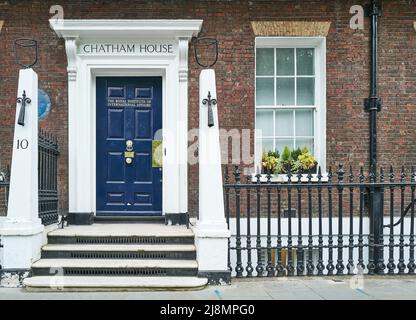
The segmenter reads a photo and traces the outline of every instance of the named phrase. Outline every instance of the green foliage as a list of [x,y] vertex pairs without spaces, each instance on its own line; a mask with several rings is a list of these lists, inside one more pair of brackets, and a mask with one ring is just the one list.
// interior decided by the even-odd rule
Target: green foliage
[[278,164],[279,160],[275,153],[271,152],[265,153],[267,152],[263,151],[262,158],[262,166],[265,171],[269,171],[272,173],[274,173]]
[[299,173],[297,172],[305,173],[316,168],[317,162],[313,156],[310,152],[306,146],[302,149],[299,148],[295,150],[291,151],[289,147],[286,145],[280,157],[278,152],[270,151],[263,150],[262,157],[262,167],[265,172],[271,172],[276,174],[287,173],[289,170],[294,173]]
[[307,171],[315,167],[317,164],[316,160],[306,147],[302,150],[302,154],[301,155],[300,154],[298,159],[302,164],[302,169]]
[[296,149],[291,152],[291,156],[294,161],[297,161],[300,154],[301,155],[303,153],[301,149],[299,148]]
[[285,171],[284,170],[284,169],[282,161],[279,158],[276,166],[276,167],[274,171],[275,174],[280,174]]
[[297,161],[294,161],[291,167],[292,172],[296,173],[301,172],[302,172],[303,168],[303,165],[301,161],[299,160],[295,160]]
[[280,158],[279,152],[277,151],[269,151],[268,154],[269,158],[270,157]]
[[284,162],[287,162],[292,160],[291,155],[291,153],[289,147],[286,145],[283,151],[281,156],[281,160]]

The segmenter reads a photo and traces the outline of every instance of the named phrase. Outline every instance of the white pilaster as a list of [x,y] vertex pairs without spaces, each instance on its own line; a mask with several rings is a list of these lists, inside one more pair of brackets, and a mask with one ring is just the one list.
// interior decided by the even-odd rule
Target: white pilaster
[[188,54],[189,38],[179,38],[179,43],[178,47],[179,51],[179,70],[178,74],[179,82],[179,116],[177,130],[178,144],[177,142],[178,154],[179,180],[179,213],[187,213],[188,211],[188,166],[188,147],[187,149],[188,141]]
[[208,93],[211,93],[211,99],[216,99],[216,88],[215,71],[211,69],[201,71],[199,93],[200,97],[199,120],[199,219],[195,230],[197,247],[199,271],[204,273],[209,272],[227,272],[228,239],[230,235],[225,219],[224,208],[223,191],[221,167],[221,155],[219,135],[218,108],[217,104],[212,106],[213,112],[214,126],[208,128],[208,106],[203,104],[202,101],[208,98]]
[[12,160],[9,199],[7,217],[3,224],[1,232],[4,248],[4,255],[3,268],[15,270],[20,269],[29,269],[33,261],[38,259],[40,255],[40,250],[42,243],[42,233],[44,229],[38,216],[38,78],[36,73],[31,69],[27,69],[19,71],[19,80],[17,97],[24,99],[23,94],[25,91],[26,98],[31,99],[26,101],[24,125],[18,124],[18,118],[23,102],[16,104],[16,113]]
[[68,73],[68,123],[70,124],[68,127],[68,146],[69,150],[68,157],[69,175],[68,179],[69,197],[69,212],[76,212],[77,198],[77,187],[76,182],[78,181],[77,176],[77,132],[79,131],[77,117],[77,112],[76,108],[79,104],[77,100],[77,73],[78,69],[77,64],[77,37],[69,37],[65,39],[65,45],[68,63],[67,71]]

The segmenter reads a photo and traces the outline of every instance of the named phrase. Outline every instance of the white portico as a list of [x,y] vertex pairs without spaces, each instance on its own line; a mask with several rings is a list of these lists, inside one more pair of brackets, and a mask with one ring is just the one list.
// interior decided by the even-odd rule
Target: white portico
[[187,190],[188,186],[187,167],[188,93],[188,45],[191,38],[197,35],[201,28],[202,20],[50,20],[51,27],[60,37],[64,38],[68,62],[68,88],[69,172],[69,213],[91,218],[96,210],[96,77],[132,77],[155,76],[162,77],[162,94],[163,162],[163,194],[169,194],[169,197],[163,197],[163,214],[179,220],[181,215],[186,215],[188,211]]

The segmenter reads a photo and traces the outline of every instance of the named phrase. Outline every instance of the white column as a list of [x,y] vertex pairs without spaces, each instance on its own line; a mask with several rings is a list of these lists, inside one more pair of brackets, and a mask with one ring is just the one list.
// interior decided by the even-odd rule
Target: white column
[[195,231],[196,237],[199,271],[201,273],[224,273],[228,271],[227,263],[228,245],[228,239],[230,235],[225,219],[221,164],[221,156],[219,135],[218,106],[212,105],[213,112],[214,126],[208,128],[208,106],[201,102],[208,97],[209,91],[212,99],[216,99],[216,88],[215,71],[211,69],[201,71],[199,93],[200,97],[199,120],[199,218]]
[[3,224],[1,232],[4,249],[4,253],[3,268],[11,270],[26,270],[30,269],[32,262],[40,258],[40,250],[42,243],[42,233],[44,229],[38,216],[38,78],[36,73],[31,69],[20,70],[17,98],[23,98],[23,91],[30,100],[26,102],[24,124],[19,126],[18,121],[19,114],[22,107],[22,103],[17,103],[13,147],[9,198],[7,218]]

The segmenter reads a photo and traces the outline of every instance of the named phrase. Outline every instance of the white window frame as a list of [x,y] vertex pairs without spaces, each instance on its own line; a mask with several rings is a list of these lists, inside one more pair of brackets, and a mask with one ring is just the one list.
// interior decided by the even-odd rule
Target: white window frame
[[[256,37],[255,42],[255,51],[258,48],[315,48],[314,58],[315,68],[315,95],[314,120],[314,154],[319,166],[321,167],[322,172],[326,172],[326,37]],[[255,70],[254,78],[255,92],[255,112],[258,109],[269,109],[272,107],[264,106],[257,106],[257,97],[256,78],[257,70]],[[273,106],[273,109],[305,109],[305,106]],[[255,153],[257,157],[256,161],[256,166],[258,166],[261,160],[257,158],[262,153],[257,153],[257,137],[255,137],[256,141],[255,146]],[[255,127],[257,130],[257,119],[255,119]],[[255,59],[257,59],[257,55],[255,52]],[[255,69],[257,62],[255,60]]]

